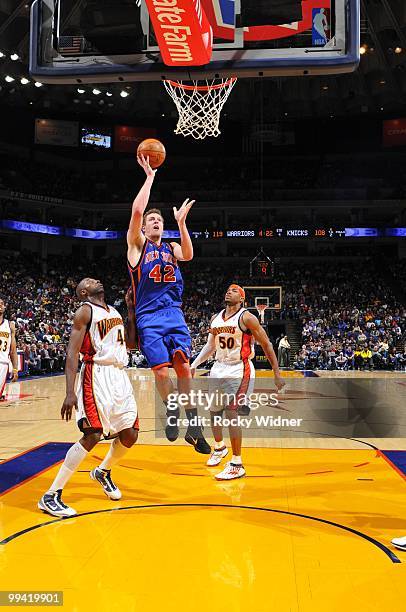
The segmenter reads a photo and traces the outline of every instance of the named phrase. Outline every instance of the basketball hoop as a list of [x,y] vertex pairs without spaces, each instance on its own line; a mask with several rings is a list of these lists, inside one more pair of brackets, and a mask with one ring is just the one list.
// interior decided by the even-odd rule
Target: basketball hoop
[[268,307],[267,304],[257,304],[256,307],[256,309],[259,315],[261,324],[264,324],[265,322],[265,312]]
[[192,84],[186,84],[182,81],[163,80],[165,88],[177,107],[179,117],[175,132],[184,136],[191,136],[196,139],[203,139],[210,136],[215,137],[220,135],[219,123],[221,111],[231,92],[238,78],[232,77],[227,79],[214,79],[210,81],[191,81]]

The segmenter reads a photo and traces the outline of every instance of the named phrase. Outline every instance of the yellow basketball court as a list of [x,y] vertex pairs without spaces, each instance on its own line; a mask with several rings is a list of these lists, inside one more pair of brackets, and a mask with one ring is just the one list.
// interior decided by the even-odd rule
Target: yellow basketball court
[[89,479],[89,472],[107,452],[107,442],[97,446],[64,490],[64,499],[78,511],[78,516],[68,519],[55,519],[38,511],[37,502],[56,473],[69,443],[78,439],[75,423],[62,423],[58,418],[64,392],[63,377],[27,381],[18,384],[18,393],[10,387],[7,401],[1,405],[1,468],[17,480],[2,495],[0,590],[62,591],[66,610],[170,610],[222,606],[232,610],[325,611],[346,608],[354,610],[403,610],[406,556],[390,544],[392,538],[406,534],[405,482],[402,470],[372,445],[383,450],[406,451],[403,439],[388,439],[359,441],[329,437],[249,439],[243,454],[248,476],[233,482],[218,482],[213,478],[218,469],[205,467],[205,459],[180,439],[172,445],[155,437],[152,404],[152,380],[148,370],[131,371],[137,394],[141,424],[140,441],[113,471],[124,497],[115,503],[107,499],[97,484]]

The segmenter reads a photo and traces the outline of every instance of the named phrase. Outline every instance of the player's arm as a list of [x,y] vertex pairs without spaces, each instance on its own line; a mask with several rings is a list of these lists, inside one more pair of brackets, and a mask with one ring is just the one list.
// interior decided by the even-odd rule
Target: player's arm
[[82,305],[75,314],[66,356],[65,374],[66,376],[66,396],[61,409],[61,417],[67,421],[71,420],[73,408],[77,409],[77,397],[74,389],[78,365],[79,354],[88,325],[91,320],[91,308],[87,305]]
[[133,295],[132,287],[129,287],[125,299],[127,307],[127,314],[128,312],[127,321],[125,327],[125,340],[127,348],[132,349],[137,348],[136,335],[136,328],[135,307]]
[[[198,356],[193,362],[190,367],[191,369],[192,377],[194,376],[196,368],[203,363],[208,359],[214,354],[216,350],[215,341],[214,335],[210,332],[209,332],[207,341],[205,346],[201,350]],[[210,326],[212,322],[216,316],[213,316],[210,322]]]
[[187,198],[183,203],[179,210],[175,207],[173,207],[174,216],[179,228],[181,244],[171,243],[174,253],[175,258],[180,261],[189,261],[193,259],[193,245],[186,224],[186,218],[195,200],[190,200]]
[[10,354],[10,358],[12,363],[13,369],[13,376],[12,381],[15,382],[18,380],[18,359],[16,339],[16,331],[14,322],[10,322],[11,335]]
[[272,345],[265,331],[260,324],[258,319],[252,314],[246,311],[242,315],[241,322],[252,334],[255,339],[261,346],[274,372],[275,384],[278,390],[280,390],[286,385],[282,378],[281,379],[277,358]]
[[155,176],[156,170],[151,169],[148,158],[146,158],[141,155],[137,157],[138,164],[144,169],[146,176],[145,182],[133,202],[131,218],[127,234],[128,258],[131,265],[135,265],[137,261],[145,241],[145,237],[142,232],[143,215],[148,204],[151,189]]

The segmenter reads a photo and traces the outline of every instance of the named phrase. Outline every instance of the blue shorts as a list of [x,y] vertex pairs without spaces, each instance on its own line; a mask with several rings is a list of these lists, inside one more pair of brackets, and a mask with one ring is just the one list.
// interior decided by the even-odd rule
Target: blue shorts
[[140,350],[146,358],[149,367],[155,369],[172,364],[175,353],[178,352],[185,362],[190,359],[191,351],[191,337],[181,309],[174,307],[162,309],[157,312],[145,314],[137,317],[137,327],[140,346]]

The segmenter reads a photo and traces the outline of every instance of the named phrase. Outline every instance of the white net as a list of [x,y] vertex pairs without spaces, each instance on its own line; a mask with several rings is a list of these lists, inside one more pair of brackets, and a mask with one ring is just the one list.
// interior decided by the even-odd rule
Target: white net
[[265,321],[265,312],[267,309],[267,308],[266,304],[258,304],[256,307],[256,309],[260,318],[260,322],[263,324]]
[[194,81],[186,83],[179,81],[164,80],[164,86],[177,107],[179,117],[175,132],[184,136],[191,136],[196,139],[203,139],[207,137],[216,137],[220,135],[219,122],[222,109],[230,94],[237,79],[231,78],[227,79],[214,79],[210,81]]
[[265,297],[255,297],[255,307],[259,315],[261,324],[265,324],[265,313],[269,306],[269,298]]

